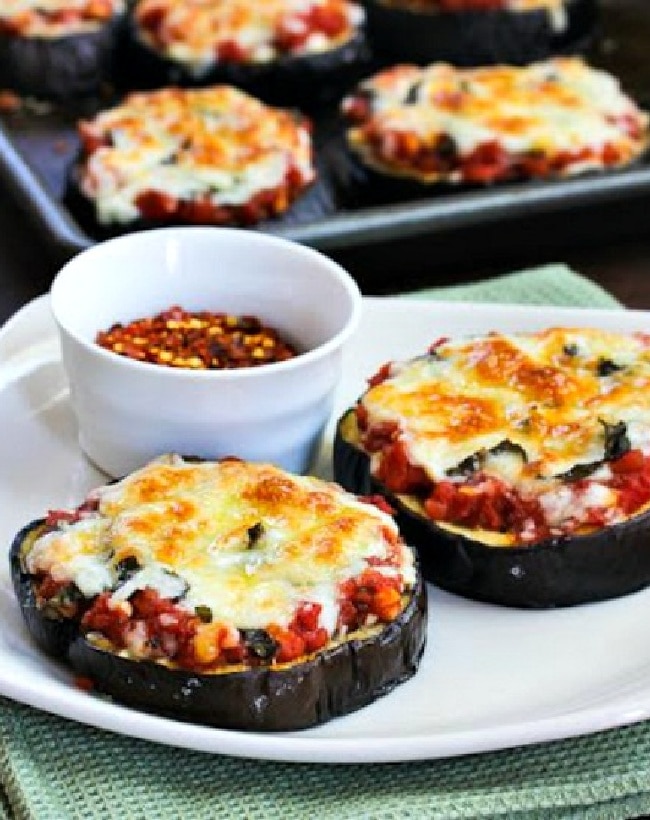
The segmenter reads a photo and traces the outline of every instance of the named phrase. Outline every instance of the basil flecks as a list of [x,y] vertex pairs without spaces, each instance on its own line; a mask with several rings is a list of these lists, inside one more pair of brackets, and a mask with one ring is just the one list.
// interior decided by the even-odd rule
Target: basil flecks
[[211,608],[205,605],[199,605],[195,607],[195,613],[202,623],[211,623],[213,618],[213,614]]
[[253,549],[264,533],[264,526],[262,522],[258,522],[248,528],[247,532],[248,540],[248,549]]
[[615,424],[611,425],[601,419],[600,422],[604,428],[605,439],[604,460],[609,461],[615,460],[626,454],[631,448],[631,444],[628,436],[626,423],[622,421]]
[[410,86],[404,99],[404,103],[409,105],[414,104],[418,101],[418,97],[422,84],[420,81],[414,83]]
[[486,449],[482,449],[462,460],[457,466],[447,470],[446,474],[450,476],[468,476],[482,469],[487,459],[491,455],[498,455],[504,453],[510,453],[518,455],[525,464],[528,460],[527,454],[522,446],[507,439],[504,439],[492,448]]
[[620,422],[611,425],[601,419],[600,422],[604,429],[605,442],[603,459],[588,463],[578,464],[566,472],[555,477],[569,482],[581,480],[588,477],[605,463],[620,458],[632,448],[630,443],[625,422]]
[[600,377],[606,377],[616,372],[624,369],[624,366],[616,363],[609,359],[601,358],[598,362],[596,368],[597,375]]
[[115,568],[118,582],[120,584],[128,580],[132,576],[141,568],[136,556],[128,556],[117,563]]
[[255,656],[261,660],[269,661],[275,656],[278,646],[276,641],[264,629],[244,629],[240,631],[246,645]]

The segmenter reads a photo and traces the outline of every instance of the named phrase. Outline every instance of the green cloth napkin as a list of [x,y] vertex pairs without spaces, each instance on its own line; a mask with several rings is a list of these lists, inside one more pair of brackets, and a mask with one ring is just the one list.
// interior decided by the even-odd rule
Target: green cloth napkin
[[[650,812],[650,722],[565,741],[459,758],[399,764],[343,765],[294,764],[238,759],[183,750],[109,733],[59,718],[0,698],[0,781],[4,791],[4,816],[39,820],[181,818],[185,820],[274,820],[312,817],[321,820],[379,820],[495,818],[514,820],[556,820],[560,818],[618,820]],[[408,295],[434,299],[564,305],[593,307],[621,306],[599,287],[560,264],[473,284]]]

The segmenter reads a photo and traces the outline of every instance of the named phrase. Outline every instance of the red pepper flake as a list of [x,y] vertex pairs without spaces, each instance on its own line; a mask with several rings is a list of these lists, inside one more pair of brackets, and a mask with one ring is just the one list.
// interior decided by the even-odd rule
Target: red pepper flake
[[256,316],[204,311],[191,312],[175,305],[157,315],[138,319],[124,325],[118,322],[107,330],[96,333],[96,343],[110,351],[135,360],[171,367],[199,370],[218,370],[251,367],[287,360],[298,355],[296,348],[282,338],[276,329],[263,324]]

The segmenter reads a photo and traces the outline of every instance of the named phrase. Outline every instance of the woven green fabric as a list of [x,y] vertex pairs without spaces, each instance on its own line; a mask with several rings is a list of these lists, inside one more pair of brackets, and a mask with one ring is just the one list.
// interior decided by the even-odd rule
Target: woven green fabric
[[614,298],[592,281],[574,272],[564,264],[553,264],[533,269],[509,274],[487,280],[469,284],[423,290],[408,294],[406,298],[425,298],[448,301],[495,302],[535,305],[579,306],[595,308],[612,308],[620,305]]
[[[181,750],[92,729],[0,698],[0,781],[5,791],[4,816],[39,820],[179,818],[186,820],[274,820],[312,817],[321,820],[385,820],[487,818],[522,820],[617,820],[650,812],[650,722],[570,740],[462,758],[388,765],[345,766],[280,763],[238,759]],[[607,307],[619,304],[598,287],[560,264],[471,285],[423,292],[425,298]]]

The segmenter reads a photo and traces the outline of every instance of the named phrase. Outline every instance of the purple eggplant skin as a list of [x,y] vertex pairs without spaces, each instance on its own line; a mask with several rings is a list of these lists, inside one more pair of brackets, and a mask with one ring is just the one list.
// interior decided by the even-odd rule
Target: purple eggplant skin
[[128,20],[125,41],[126,58],[121,62],[128,74],[116,80],[127,89],[137,88],[147,90],[167,85],[186,87],[199,87],[221,83],[237,86],[270,105],[297,106],[306,111],[313,110],[334,100],[369,72],[372,59],[364,28],[360,28],[348,41],[329,51],[297,56],[283,56],[272,62],[255,64],[219,63],[197,76],[184,65],[159,54],[140,38],[133,20]]
[[55,658],[65,658],[72,642],[78,637],[78,623],[70,619],[47,617],[37,605],[31,576],[25,572],[23,559],[35,539],[45,532],[45,519],[36,519],[21,529],[14,538],[10,550],[10,570],[13,587],[25,621],[31,636],[42,651]]
[[460,66],[477,66],[504,63],[522,65],[545,59],[556,54],[576,53],[585,49],[592,39],[598,21],[598,0],[566,0],[567,25],[563,31],[555,31],[547,10],[541,9],[515,12],[506,10],[441,12],[424,12],[387,6],[379,0],[365,0],[369,36],[379,57],[391,61],[407,61],[424,65],[438,61],[445,61]]
[[509,547],[488,546],[463,534],[450,532],[426,517],[415,499],[392,494],[371,476],[368,455],[359,447],[355,411],[350,409],[339,421],[334,441],[333,464],[335,480],[348,490],[360,494],[381,493],[397,511],[396,519],[405,540],[417,550],[424,578],[436,586],[470,599],[516,608],[539,609],[570,606],[607,600],[638,591],[650,585],[650,512],[644,512],[621,523],[584,535],[550,539],[527,546]]
[[56,101],[66,101],[97,94],[103,84],[111,80],[124,20],[120,15],[95,30],[54,38],[25,37],[0,34],[0,85],[21,95]]
[[48,618],[37,608],[31,578],[25,571],[22,558],[45,525],[40,519],[24,527],[14,539],[10,554],[11,571],[15,593],[30,634],[43,651],[66,662],[76,673],[92,680],[97,691],[110,695],[117,701],[144,711],[186,721],[227,729],[268,732],[300,730],[355,711],[385,695],[415,674],[425,648],[428,616],[426,588],[420,572],[403,611],[393,622],[365,635],[360,632],[329,649],[322,650],[304,661],[279,667],[262,666],[215,674],[205,674],[167,667],[151,661],[135,661],[95,646],[80,633],[76,620]]

